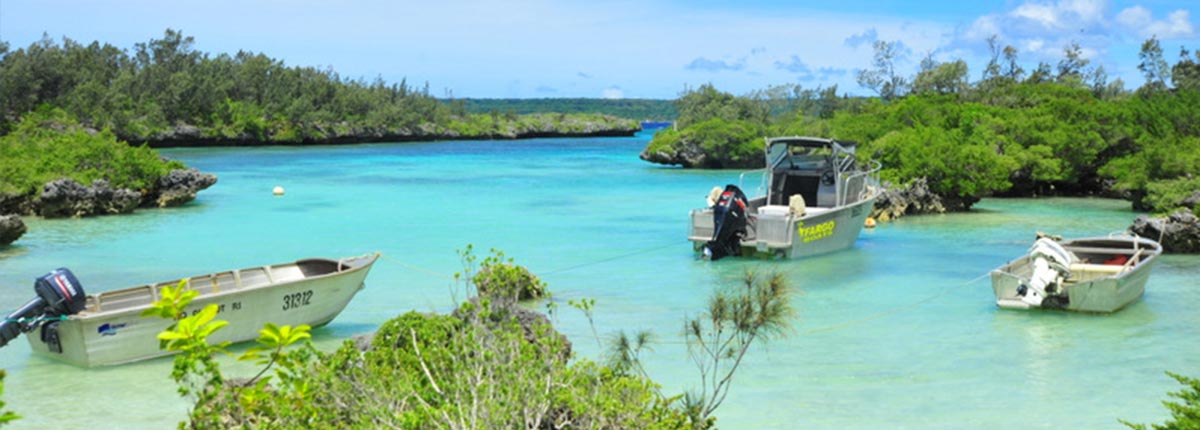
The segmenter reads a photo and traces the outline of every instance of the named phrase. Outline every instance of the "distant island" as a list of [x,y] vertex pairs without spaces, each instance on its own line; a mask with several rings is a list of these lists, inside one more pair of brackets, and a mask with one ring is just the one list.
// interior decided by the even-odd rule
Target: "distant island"
[[678,112],[672,100],[642,99],[553,98],[515,99],[488,99],[467,98],[461,99],[445,100],[451,103],[462,103],[469,114],[489,114],[493,112],[512,114],[558,113],[573,114],[602,114],[641,121],[646,128],[646,123],[668,123],[678,118]]
[[606,108],[575,109],[568,112],[515,113],[519,103],[454,100],[440,100],[430,95],[428,85],[419,88],[408,84],[345,78],[330,69],[285,66],[283,62],[260,53],[208,54],[192,49],[194,40],[168,28],[162,38],[136,44],[130,52],[98,41],[87,45],[65,38],[60,43],[47,38],[11,52],[7,44],[0,45],[0,135],[12,129],[21,118],[41,105],[61,108],[86,128],[111,131],[118,139],[153,147],[338,144],[364,142],[444,140],[451,139],[508,139],[563,136],[628,136],[640,131],[639,118],[621,118],[604,112],[649,112],[670,105],[664,101],[632,101],[628,104],[653,106],[653,110],[619,110],[614,102],[590,102]]

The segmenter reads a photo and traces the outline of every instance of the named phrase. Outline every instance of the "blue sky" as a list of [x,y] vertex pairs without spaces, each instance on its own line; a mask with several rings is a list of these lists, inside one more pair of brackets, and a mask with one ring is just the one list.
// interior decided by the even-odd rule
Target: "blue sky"
[[0,37],[14,49],[24,47],[48,34],[52,39],[67,37],[82,42],[103,41],[125,49],[160,36],[169,27],[196,38],[195,49],[211,53],[261,52],[292,65],[331,67],[345,77],[428,83],[434,95],[462,97],[596,97],[675,98],[685,87],[708,83],[738,95],[775,84],[798,83],[808,88],[838,84],[839,92],[872,94],[855,84],[855,71],[870,66],[873,40],[899,41],[907,55],[898,63],[902,74],[913,75],[921,58],[930,54],[937,60],[963,59],[968,62],[972,81],[978,79],[988,55],[986,40],[992,34],[1016,48],[1027,70],[1041,60],[1056,65],[1066,44],[1077,41],[1088,59],[1132,88],[1144,81],[1137,69],[1139,44],[1154,34],[1161,40],[1168,62],[1175,63],[1181,46],[1200,50],[1197,2],[1156,0],[971,1],[967,0],[805,2],[801,1],[551,1],[547,0],[461,1],[346,0],[341,2],[304,0],[0,0]]

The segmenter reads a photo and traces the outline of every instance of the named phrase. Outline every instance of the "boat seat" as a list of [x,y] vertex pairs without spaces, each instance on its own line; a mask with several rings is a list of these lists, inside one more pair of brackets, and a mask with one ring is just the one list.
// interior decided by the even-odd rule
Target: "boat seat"
[[1070,271],[1074,274],[1078,272],[1083,273],[1112,274],[1118,274],[1126,270],[1126,266],[1120,265],[1090,264],[1085,263],[1074,263],[1069,266]]

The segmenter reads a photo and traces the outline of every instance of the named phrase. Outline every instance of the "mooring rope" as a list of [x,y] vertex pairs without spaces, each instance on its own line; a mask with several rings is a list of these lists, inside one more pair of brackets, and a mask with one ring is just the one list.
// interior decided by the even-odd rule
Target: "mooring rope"
[[877,313],[869,316],[815,329],[805,330],[800,333],[806,335],[836,330],[855,325],[896,314],[909,309],[915,308],[943,296],[952,290],[972,284],[988,276],[988,272],[962,284],[945,287],[937,293],[918,301],[882,312]]
[[[936,293],[920,300],[860,318],[846,321],[818,328],[799,331],[800,335],[808,335],[838,330],[897,314],[907,310],[915,308],[948,294],[952,290],[972,284],[988,276],[990,273],[985,273],[964,283],[944,287]],[[645,248],[626,253],[552,270],[541,272],[541,276],[561,273],[581,268],[615,261],[656,251],[677,245],[678,241],[674,240],[668,243]],[[440,278],[454,279],[454,276],[437,272],[404,262],[381,253],[381,257],[400,266]],[[801,266],[795,264],[781,272],[787,274],[798,270]],[[657,341],[653,343],[664,344],[686,344],[686,342]]]
[[[991,273],[986,273],[963,283],[944,287],[936,293],[917,301],[896,307],[864,317],[850,320],[818,328],[799,331],[799,335],[803,336],[843,329],[903,312],[920,306],[943,296],[956,289],[970,285],[988,276]],[[652,340],[651,344],[666,345],[686,345],[689,343],[684,341]],[[582,336],[567,335],[572,339],[594,337],[589,334]],[[616,335],[609,335],[605,338],[612,338]]]
[[[556,274],[590,266],[619,260],[656,251],[677,245],[678,241],[674,240],[668,243],[640,249],[630,252],[561,268],[547,271],[541,271],[537,273],[540,276]],[[441,278],[454,279],[454,276],[423,268],[419,266],[401,261],[384,253],[379,253],[382,258],[405,268]]]
[[673,241],[652,247],[646,248],[631,252],[597,260],[578,264],[558,269],[542,272],[542,275],[556,274],[585,267],[614,261],[648,253],[678,245],[678,239]]
[[384,259],[403,267],[437,277],[441,278],[454,279],[454,276],[441,273],[406,263],[397,259],[393,258],[386,254],[380,253],[379,255]]

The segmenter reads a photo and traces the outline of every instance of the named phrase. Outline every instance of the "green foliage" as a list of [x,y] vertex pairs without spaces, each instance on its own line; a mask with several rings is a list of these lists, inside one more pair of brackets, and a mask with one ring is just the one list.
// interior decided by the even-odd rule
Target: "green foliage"
[[[410,312],[383,323],[366,349],[348,341],[332,353],[317,352],[306,342],[304,348],[285,353],[285,346],[309,339],[308,326],[280,327],[269,324],[260,332],[259,345],[240,357],[266,366],[257,376],[241,382],[226,382],[202,339],[217,329],[206,329],[216,322],[204,311],[181,319],[159,337],[178,342],[169,346],[185,351],[175,360],[184,377],[204,379],[202,386],[186,393],[201,393],[184,428],[357,429],[395,428],[418,429],[561,428],[619,429],[642,428],[661,430],[707,428],[693,423],[687,414],[675,407],[680,397],[663,398],[658,385],[643,376],[629,373],[627,368],[604,367],[582,358],[570,362],[570,344],[550,326],[548,320],[526,317],[509,301],[484,298],[463,304],[452,316]],[[183,284],[163,290],[162,297],[146,315],[173,318],[196,296]],[[477,262],[469,245],[461,254],[465,271],[455,279],[471,284]],[[496,251],[479,266],[492,268],[506,260]],[[276,369],[274,376],[259,378],[273,365]],[[180,364],[198,361],[202,366]]]
[[698,317],[685,321],[684,331],[690,356],[699,369],[702,385],[699,393],[689,393],[685,400],[685,408],[693,422],[712,424],[712,414],[726,399],[736,372],[750,347],[758,340],[765,342],[771,338],[785,335],[796,312],[791,303],[791,294],[782,273],[774,273],[766,279],[760,279],[755,273],[747,271],[740,286],[716,292],[709,300],[706,312]]
[[[4,402],[0,400],[0,427],[12,422],[20,418],[20,416],[13,412],[4,410],[5,406]],[[7,374],[4,370],[0,370],[0,395],[3,395],[3,380]]]
[[717,117],[694,124],[680,132],[680,139],[700,148],[704,153],[713,154],[724,154],[722,158],[713,157],[706,159],[707,164],[698,167],[715,168],[723,168],[728,163],[733,166],[761,164],[765,145],[762,139],[762,128],[751,122],[742,120],[728,121]]
[[967,77],[968,69],[966,62],[961,60],[951,62],[939,63],[927,57],[927,59],[922,61],[922,68],[913,80],[912,87],[912,92],[918,94],[931,92],[942,94],[956,94],[965,92],[968,87]]
[[[242,355],[238,360],[253,360],[263,367],[258,374],[246,382],[229,387],[214,356],[219,353],[229,354],[225,349],[230,343],[209,344],[208,337],[228,325],[227,321],[215,319],[219,308],[213,303],[189,315],[185,309],[199,294],[190,288],[187,280],[182,280],[174,287],[163,287],[158,294],[160,298],[141,314],[142,317],[154,317],[175,321],[157,336],[162,349],[179,353],[175,356],[172,377],[179,386],[180,395],[194,397],[196,402],[188,421],[179,423],[179,428],[228,428],[230,417],[240,417],[257,412],[265,398],[281,397],[280,401],[293,402],[301,401],[309,394],[308,385],[298,371],[313,355],[311,344],[304,345],[308,348],[292,353],[283,352],[285,347],[310,338],[309,326],[279,326],[269,323],[260,331],[259,346],[252,348]],[[279,386],[288,388],[282,397],[268,386],[270,378],[259,378],[276,364]]]
[[179,161],[164,162],[153,149],[145,147],[132,147],[116,139],[108,129],[97,132],[86,130],[65,111],[44,106],[28,113],[12,132],[0,138],[0,193],[19,195],[32,195],[40,192],[40,187],[47,182],[61,178],[70,178],[86,185],[97,179],[107,179],[112,187],[145,191],[153,187],[157,180],[171,170],[184,167]]
[[768,108],[747,97],[736,97],[731,94],[719,91],[711,84],[703,84],[699,88],[686,90],[675,102],[679,115],[677,122],[678,127],[684,127],[714,119],[722,120],[727,123],[740,122],[744,121],[756,124],[765,124],[769,112]]
[[492,249],[491,254],[480,263],[480,267],[472,279],[479,296],[499,300],[516,301],[540,298],[546,294],[546,284],[526,268],[515,264],[512,258],[506,258],[502,251]]
[[909,87],[909,81],[895,72],[895,64],[905,57],[907,49],[897,41],[888,41],[876,40],[873,44],[874,54],[872,68],[859,70],[856,76],[856,81],[862,86],[876,91],[883,100],[888,101],[905,95]]
[[1125,425],[1136,430],[1200,430],[1200,379],[1191,378],[1170,372],[1165,372],[1185,387],[1179,391],[1168,393],[1170,397],[1177,398],[1180,402],[1163,401],[1164,406],[1170,411],[1172,418],[1161,424],[1152,424],[1148,426],[1144,424],[1136,424],[1120,420]]
[[[982,197],[995,194],[1022,196],[1050,194],[1087,195],[1125,193],[1139,209],[1167,212],[1178,206],[1180,200],[1195,191],[1192,179],[1200,169],[1200,90],[1183,85],[1195,63],[1186,50],[1172,72],[1167,74],[1154,38],[1143,45],[1142,68],[1151,87],[1130,98],[1105,81],[1103,70],[1089,65],[1075,44],[1067,47],[1056,71],[1043,62],[1027,79],[1016,62],[1016,50],[991,41],[993,56],[980,83],[967,85],[965,65],[958,62],[938,63],[927,57],[914,81],[912,96],[852,101],[844,99],[813,116],[811,98],[791,98],[788,88],[773,87],[749,98],[738,98],[707,86],[680,97],[680,128],[659,131],[642,155],[657,161],[713,168],[762,166],[760,138],[765,135],[809,135],[861,142],[859,158],[881,161],[883,178],[901,184],[924,177],[938,195],[961,202],[964,209]],[[902,53],[893,47],[877,46],[877,68],[863,72],[882,91],[885,83],[900,89],[907,80],[892,79],[889,62]],[[1178,87],[1173,91],[1157,91],[1169,77]],[[769,121],[762,115],[736,115],[740,112],[769,112]],[[759,107],[741,107],[748,102]]]
[[[1144,202],[1147,207],[1152,208],[1159,214],[1167,214],[1186,207],[1184,201],[1200,190],[1200,178],[1180,178],[1168,180],[1155,181],[1147,185],[1147,194]],[[1190,208],[1195,213],[1196,207]]]

